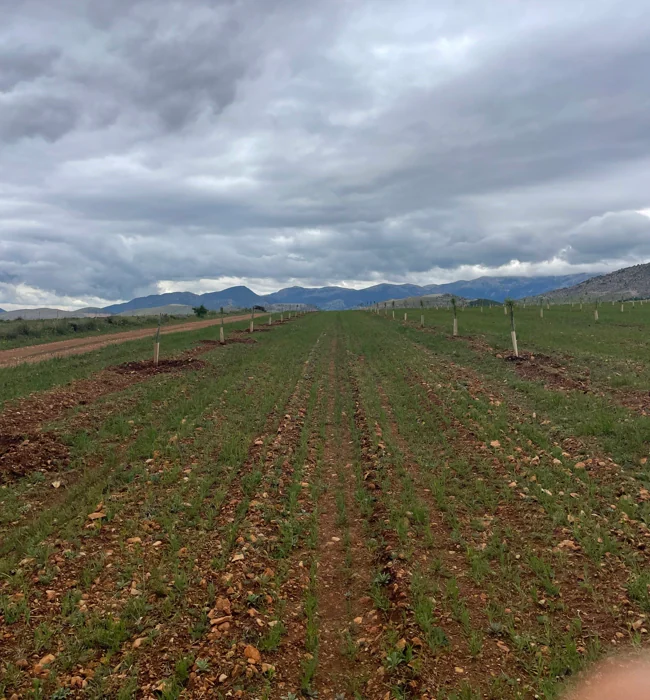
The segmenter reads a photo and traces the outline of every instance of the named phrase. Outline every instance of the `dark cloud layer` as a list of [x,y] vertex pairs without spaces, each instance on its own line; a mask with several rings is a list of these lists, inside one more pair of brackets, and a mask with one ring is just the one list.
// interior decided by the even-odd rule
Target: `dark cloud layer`
[[650,130],[646,127],[650,84],[650,12],[645,1],[574,3],[558,2],[499,3],[366,0],[187,0],[84,0],[0,2],[0,304],[113,299],[211,280],[241,280],[273,285],[391,280],[433,282],[475,272],[556,272],[609,268],[650,258],[650,218],[639,212],[650,208]]

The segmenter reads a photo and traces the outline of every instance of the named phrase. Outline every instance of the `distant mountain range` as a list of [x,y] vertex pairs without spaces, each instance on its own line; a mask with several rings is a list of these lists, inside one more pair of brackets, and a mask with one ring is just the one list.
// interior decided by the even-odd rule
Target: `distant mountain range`
[[318,288],[291,287],[266,295],[258,295],[244,285],[198,295],[190,292],[176,292],[137,298],[130,301],[105,307],[102,311],[110,313],[121,313],[138,309],[162,306],[169,304],[182,304],[192,306],[205,305],[208,309],[217,310],[221,307],[249,307],[253,305],[287,304],[301,304],[327,310],[358,308],[371,303],[417,296],[448,293],[471,299],[480,298],[502,301],[509,297],[518,298],[540,294],[563,287],[574,285],[588,278],[588,274],[581,273],[577,275],[533,277],[483,277],[470,281],[463,280],[446,284],[421,286],[409,284],[381,284],[358,290],[334,286]]
[[516,299],[546,294],[564,287],[571,287],[589,279],[590,275],[582,273],[576,275],[532,277],[482,277],[468,281],[462,280],[450,283],[420,286],[411,284],[380,284],[359,290],[334,286],[318,288],[288,287],[267,295],[259,295],[244,286],[236,286],[221,291],[198,294],[187,292],[176,292],[140,297],[124,303],[115,304],[102,308],[87,307],[73,311],[65,311],[46,308],[0,312],[0,320],[45,318],[83,317],[116,314],[126,315],[148,309],[150,314],[164,306],[179,305],[190,307],[202,305],[211,310],[222,308],[247,308],[257,305],[278,310],[294,305],[299,305],[326,310],[342,310],[362,307],[377,302],[439,294],[449,294],[468,299],[480,298],[500,302],[508,298]]
[[18,319],[29,320],[49,320],[61,318],[78,318],[101,317],[110,316],[111,314],[101,309],[84,308],[71,311],[52,308],[44,307],[33,309],[19,309],[12,311],[7,311],[0,313],[0,320],[14,320]]
[[650,263],[646,263],[624,268],[608,274],[593,277],[571,286],[546,292],[541,292],[536,295],[537,299],[542,296],[550,301],[560,302],[565,301],[594,300],[613,301],[640,298],[646,299],[650,298]]
[[151,307],[140,309],[121,312],[119,315],[124,316],[156,316],[160,315],[181,316],[188,316],[195,315],[191,306],[175,304],[168,304],[168,305],[157,307]]

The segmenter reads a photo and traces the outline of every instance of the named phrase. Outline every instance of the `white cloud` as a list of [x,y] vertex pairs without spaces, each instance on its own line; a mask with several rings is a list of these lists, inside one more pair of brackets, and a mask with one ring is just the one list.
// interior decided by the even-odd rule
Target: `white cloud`
[[74,306],[175,289],[204,291],[241,282],[262,293],[293,284],[362,286],[381,281],[432,283],[487,274],[554,274],[600,270],[650,259],[644,236],[650,181],[650,144],[645,101],[650,85],[650,25],[644,1],[631,0],[624,13],[611,0],[594,0],[587,14],[579,5],[554,0],[507,3],[359,0],[183,2],[140,0],[88,1],[82,14],[74,2],[33,1],[3,5],[0,47],[0,304]]

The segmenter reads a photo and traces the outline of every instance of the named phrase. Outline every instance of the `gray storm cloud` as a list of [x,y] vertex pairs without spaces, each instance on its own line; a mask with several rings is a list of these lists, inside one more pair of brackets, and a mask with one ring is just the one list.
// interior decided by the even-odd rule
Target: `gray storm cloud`
[[607,269],[614,262],[650,259],[650,219],[638,211],[650,208],[650,132],[647,128],[647,96],[650,92],[650,13],[644,1],[582,3],[535,1],[517,4],[368,0],[290,0],[62,2],[0,0],[0,289],[2,302],[20,303],[25,286],[57,297],[117,300],[154,290],[160,281],[236,278],[311,285],[352,280],[438,281],[436,275],[479,265],[503,273],[515,260],[540,270]]

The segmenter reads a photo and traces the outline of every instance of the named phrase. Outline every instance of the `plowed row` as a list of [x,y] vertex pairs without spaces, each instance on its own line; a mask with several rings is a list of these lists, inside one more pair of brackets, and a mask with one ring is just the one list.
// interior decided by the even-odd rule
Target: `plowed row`
[[[1,444],[11,477],[0,488],[0,697],[139,698],[454,698],[555,697],[601,657],[646,647],[650,609],[650,494],[646,487],[643,437],[621,443],[606,431],[575,436],[564,406],[584,405],[595,411],[608,400],[638,428],[646,418],[616,401],[615,393],[585,391],[582,383],[550,382],[496,357],[487,344],[448,338],[444,333],[361,312],[303,316],[258,335],[254,343],[203,344],[174,360],[167,373],[134,362],[8,405],[0,416],[3,435],[24,437]],[[32,441],[40,443],[37,469],[14,469]]]

